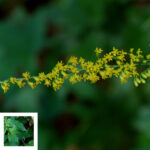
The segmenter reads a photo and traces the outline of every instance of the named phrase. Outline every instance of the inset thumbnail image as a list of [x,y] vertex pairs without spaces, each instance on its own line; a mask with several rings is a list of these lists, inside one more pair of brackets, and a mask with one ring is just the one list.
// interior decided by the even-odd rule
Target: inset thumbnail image
[[4,146],[34,146],[34,121],[33,117],[28,116],[24,117],[20,116],[5,116],[4,119]]

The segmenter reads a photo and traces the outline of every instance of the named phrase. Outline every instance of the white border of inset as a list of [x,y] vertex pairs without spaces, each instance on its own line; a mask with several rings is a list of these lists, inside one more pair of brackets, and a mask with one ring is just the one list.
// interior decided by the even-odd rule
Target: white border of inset
[[[0,113],[0,150],[38,150],[38,114],[36,113]],[[34,120],[34,146],[4,146],[4,117],[6,116],[32,116]]]

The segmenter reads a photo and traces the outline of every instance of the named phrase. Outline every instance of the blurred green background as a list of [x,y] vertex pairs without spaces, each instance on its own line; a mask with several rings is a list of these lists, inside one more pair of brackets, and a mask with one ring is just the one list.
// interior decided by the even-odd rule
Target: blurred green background
[[[127,50],[130,48],[142,48],[145,54],[149,53],[150,33],[150,0],[0,0],[0,79],[3,80],[13,76],[19,77],[23,72],[28,71],[33,75],[37,75],[40,71],[48,73],[60,59],[66,62],[71,55],[81,56],[89,60],[95,60],[95,55],[92,51],[97,47],[103,48],[105,53],[111,51],[113,46],[118,48]],[[122,85],[118,79],[111,79],[109,80],[101,81],[93,85],[89,83],[79,83],[72,85],[66,81],[62,88],[56,92],[50,88],[46,88],[42,86],[32,90],[28,86],[22,89],[16,88],[12,88],[6,95],[0,94],[0,112],[39,112],[39,150],[132,150],[150,150],[150,82],[135,89],[131,80]]]

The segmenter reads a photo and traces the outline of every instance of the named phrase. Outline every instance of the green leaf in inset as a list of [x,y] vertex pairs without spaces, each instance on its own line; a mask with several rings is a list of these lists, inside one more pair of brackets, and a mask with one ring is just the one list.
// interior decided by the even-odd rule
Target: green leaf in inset
[[24,146],[34,146],[34,141],[32,140],[30,141],[29,142],[29,143]]
[[19,145],[19,140],[17,136],[15,135],[9,135],[8,138],[8,140],[11,146],[15,146]]

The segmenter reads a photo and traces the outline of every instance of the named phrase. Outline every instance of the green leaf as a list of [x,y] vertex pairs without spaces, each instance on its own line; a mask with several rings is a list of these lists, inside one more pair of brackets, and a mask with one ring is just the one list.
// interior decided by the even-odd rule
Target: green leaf
[[4,137],[4,142],[6,142],[8,138],[8,136],[6,134]]
[[15,146],[19,145],[19,140],[17,136],[15,135],[9,135],[8,138],[9,142],[11,146]]
[[24,146],[34,146],[34,141],[32,140],[30,141],[29,142],[29,143]]
[[15,124],[18,129],[18,130],[25,131],[26,131],[26,129],[23,124],[24,123],[18,122],[20,121],[15,120]]

